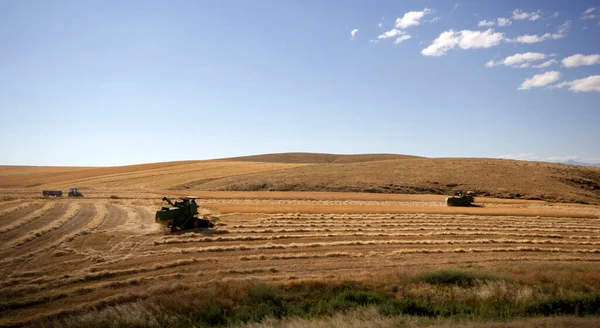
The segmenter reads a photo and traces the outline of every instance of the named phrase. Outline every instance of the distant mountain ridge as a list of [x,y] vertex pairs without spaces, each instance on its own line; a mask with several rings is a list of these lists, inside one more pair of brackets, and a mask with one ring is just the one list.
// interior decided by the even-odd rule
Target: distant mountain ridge
[[588,163],[571,160],[566,160],[568,161],[558,162],[554,162],[554,163],[570,165],[585,166],[600,167],[600,163],[595,163],[597,164],[592,163]]

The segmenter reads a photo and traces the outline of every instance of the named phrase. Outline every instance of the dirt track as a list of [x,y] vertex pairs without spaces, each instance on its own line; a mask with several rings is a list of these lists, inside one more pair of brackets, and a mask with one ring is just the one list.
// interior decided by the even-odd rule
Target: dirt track
[[555,205],[538,202],[496,202],[492,199],[479,199],[486,206],[465,214],[465,209],[444,207],[434,195],[417,201],[401,197],[391,200],[385,195],[379,199],[372,195],[332,199],[330,194],[288,195],[255,198],[237,193],[238,199],[225,194],[206,201],[210,209],[223,211],[217,229],[179,234],[168,234],[152,221],[158,203],[156,199],[49,199],[31,198],[8,203],[0,210],[0,275],[5,277],[0,286],[0,326],[26,323],[45,316],[74,312],[80,309],[120,303],[161,293],[178,292],[178,286],[192,284],[200,288],[207,283],[232,279],[258,279],[272,281],[287,281],[299,279],[340,279],[388,272],[411,271],[448,266],[491,266],[509,263],[596,263],[600,260],[600,210],[596,206]]

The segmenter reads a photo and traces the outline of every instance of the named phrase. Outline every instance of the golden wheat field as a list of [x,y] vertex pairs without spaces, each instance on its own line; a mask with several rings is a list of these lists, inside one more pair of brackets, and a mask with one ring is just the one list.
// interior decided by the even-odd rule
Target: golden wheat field
[[[466,159],[429,159],[398,155],[338,155],[293,153],[223,160],[174,162],[115,167],[0,167],[0,326],[71,327],[190,326],[243,324],[273,326],[319,326],[355,320],[338,326],[364,326],[365,322],[397,323],[382,303],[415,299],[427,303],[428,317],[452,317],[448,305],[463,302],[462,318],[478,317],[487,320],[517,318],[528,313],[549,314],[546,303],[585,304],[586,313],[594,313],[594,297],[600,289],[600,208],[598,204],[599,169],[513,161]],[[310,311],[294,320],[294,288],[315,288],[320,291],[352,280],[370,284],[389,301],[378,300],[378,310],[362,308],[343,316],[340,309],[353,309],[357,303],[338,303],[344,292],[333,294],[331,303],[308,295]],[[153,221],[163,196],[174,198],[187,195],[200,196],[201,212],[219,218],[214,229],[170,233]],[[445,269],[499,275],[492,281],[482,275],[474,285],[437,285],[419,280],[419,274]],[[272,284],[288,295],[286,301],[260,313],[264,298],[252,314],[248,299],[260,283]],[[488,196],[476,198],[477,207],[445,207],[445,194],[470,189]],[[84,198],[42,198],[42,189],[59,189],[65,191],[76,186],[84,193]],[[416,321],[415,326],[448,325],[448,321]],[[414,307],[402,305],[404,313],[421,315]],[[557,314],[580,315],[579,304],[572,310]],[[287,316],[274,317],[285,303]],[[207,308],[208,312],[195,317],[188,313]],[[551,202],[558,199],[574,199],[578,202]],[[324,322],[302,321],[326,317]],[[558,321],[568,326],[569,316]],[[583,326],[594,326],[582,318]],[[274,299],[267,291],[266,302]],[[510,304],[509,312],[499,309]]]
[[14,199],[6,195],[0,205],[0,274],[3,278],[0,287],[0,326],[12,326],[38,322],[43,319],[68,315],[94,308],[99,309],[146,298],[179,293],[182,289],[195,288],[200,289],[220,281],[255,280],[282,283],[304,280],[366,279],[396,272],[416,272],[441,268],[478,268],[503,271],[522,270],[526,267],[565,264],[589,265],[598,268],[600,264],[600,207],[592,206],[477,198],[486,207],[464,209],[444,207],[439,196],[310,193],[266,193],[214,192],[204,200],[202,212],[219,215],[219,220],[215,229],[172,234],[154,223],[154,214],[160,203],[160,196],[141,193],[129,198],[115,199],[92,193],[81,199],[62,198],[50,199],[32,195]]

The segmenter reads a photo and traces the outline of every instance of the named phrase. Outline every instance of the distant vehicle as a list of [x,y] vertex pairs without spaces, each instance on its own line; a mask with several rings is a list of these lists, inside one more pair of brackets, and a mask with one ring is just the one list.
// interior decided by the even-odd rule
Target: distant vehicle
[[467,207],[469,206],[473,206],[474,199],[475,193],[473,192],[468,192],[464,194],[462,194],[462,193],[456,196],[447,197],[446,200],[446,205],[449,206],[463,206]]
[[[83,194],[80,192],[79,192],[77,188],[72,188],[69,190],[68,197],[83,197]],[[62,192],[61,193],[62,195]]]
[[42,193],[44,197],[52,196],[57,197],[62,197],[63,193],[62,191],[58,190],[43,190]]

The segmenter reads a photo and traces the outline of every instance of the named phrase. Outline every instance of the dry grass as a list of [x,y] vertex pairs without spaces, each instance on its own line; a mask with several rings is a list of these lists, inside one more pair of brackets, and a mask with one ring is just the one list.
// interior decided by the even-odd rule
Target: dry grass
[[438,328],[444,327],[463,328],[474,328],[478,327],[497,328],[588,328],[600,326],[600,318],[561,317],[557,318],[544,318],[520,319],[508,321],[492,322],[488,321],[482,322],[456,322],[452,320],[441,318],[436,319],[413,316],[406,316],[392,317],[383,315],[374,308],[366,308],[337,314],[330,318],[316,319],[292,318],[279,319],[273,318],[268,318],[258,323],[251,323],[239,326],[245,328],[327,328],[331,327],[342,328],[356,327],[373,328],[394,328],[398,327],[415,328],[421,327]]
[[527,208],[500,208],[496,207],[492,208],[461,207],[428,207],[406,206],[339,206],[317,205],[290,205],[276,206],[268,204],[216,204],[209,201],[205,206],[224,214],[231,213],[263,213],[267,214],[284,213],[303,213],[310,214],[329,213],[362,214],[379,213],[410,214],[414,213],[429,214],[447,214],[470,215],[495,216],[530,216],[559,217],[598,218],[598,214],[579,213]]
[[[507,276],[506,283],[480,285],[470,294],[463,290],[454,290],[454,295],[462,300],[481,302],[501,299],[537,301],[537,294],[528,292],[539,285],[545,296],[600,291],[600,276],[596,272],[600,259],[600,211],[594,205],[562,209],[566,216],[518,216],[521,210],[547,211],[543,208],[526,208],[540,202],[488,203],[493,211],[511,210],[514,215],[475,215],[412,213],[375,213],[370,205],[362,205],[364,213],[341,212],[346,206],[320,207],[311,211],[329,209],[333,212],[274,214],[241,213],[221,215],[218,229],[177,234],[170,234],[154,228],[154,210],[158,208],[155,195],[139,193],[140,197],[128,196],[114,201],[108,198],[52,199],[43,207],[23,207],[18,213],[25,213],[14,222],[28,221],[5,234],[4,245],[15,246],[1,251],[6,256],[0,262],[0,274],[5,278],[0,284],[0,326],[30,323],[46,316],[66,318],[75,326],[125,315],[129,306],[147,300],[139,317],[131,316],[127,322],[165,323],[147,314],[156,312],[147,304],[171,296],[176,300],[191,291],[201,293],[219,284],[230,285],[222,293],[236,295],[248,289],[245,285],[263,281],[284,285],[305,281],[341,283],[349,279],[378,284],[400,285],[398,295],[425,295],[446,303],[450,294],[434,296],[435,289],[412,282],[408,277],[439,268],[485,270]],[[261,206],[269,206],[274,210],[282,206],[263,197]],[[221,206],[239,205],[242,199],[222,200]],[[369,194],[364,197],[376,202],[376,196],[398,196]],[[251,198],[247,197],[244,206],[255,206]]]

